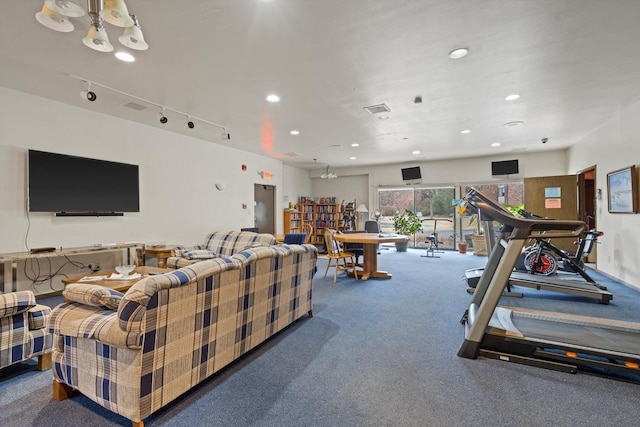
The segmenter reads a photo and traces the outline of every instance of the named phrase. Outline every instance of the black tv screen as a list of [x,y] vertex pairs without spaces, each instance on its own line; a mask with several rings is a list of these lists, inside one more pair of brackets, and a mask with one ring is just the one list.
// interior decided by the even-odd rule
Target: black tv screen
[[506,175],[519,174],[519,169],[518,160],[499,161],[491,162],[492,175]]
[[421,179],[421,171],[420,167],[416,167],[404,168],[400,171],[402,171],[402,177],[403,181],[417,180]]
[[66,155],[32,150],[28,151],[28,204],[30,212],[91,213],[139,212],[139,175],[138,166],[129,164]]

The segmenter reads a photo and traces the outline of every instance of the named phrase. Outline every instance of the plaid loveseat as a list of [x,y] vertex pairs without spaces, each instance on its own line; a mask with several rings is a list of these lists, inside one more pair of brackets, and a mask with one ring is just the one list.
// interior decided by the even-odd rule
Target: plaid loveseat
[[166,262],[167,268],[180,268],[193,263],[208,259],[220,257],[229,257],[236,253],[252,247],[271,246],[278,244],[272,234],[258,233],[243,231],[228,231],[226,232],[213,232],[208,234],[205,239],[203,244],[190,246],[178,246],[172,249],[174,256],[168,258]]
[[32,358],[38,356],[38,369],[42,370],[47,369],[51,366],[50,354],[52,346],[52,336],[46,328],[46,323],[51,311],[50,307],[37,304],[32,290],[22,291],[0,294],[0,368]]
[[59,400],[69,397],[74,389],[106,408],[129,419],[137,426],[148,416],[307,313],[312,316],[312,280],[317,260],[317,249],[311,245],[284,245],[247,249],[228,258],[224,257],[199,262],[162,275],[150,276],[136,283],[123,295],[115,310],[100,304],[113,303],[113,293],[101,303],[99,299],[71,297],[75,300],[94,301],[92,305],[75,302],[64,303],[54,308],[49,324],[54,336],[53,363],[53,398]]

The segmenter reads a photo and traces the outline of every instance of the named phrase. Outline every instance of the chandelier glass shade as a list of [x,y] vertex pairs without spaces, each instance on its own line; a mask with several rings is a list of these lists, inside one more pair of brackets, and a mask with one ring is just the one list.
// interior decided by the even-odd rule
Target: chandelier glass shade
[[321,175],[321,178],[326,179],[331,179],[336,178],[338,177],[336,173],[333,171],[331,171],[329,166],[328,164],[325,170]]
[[124,32],[118,39],[124,46],[137,50],[146,50],[149,46],[145,41],[139,24],[134,14],[130,14],[124,0],[87,0],[87,10],[78,4],[78,0],[45,0],[42,10],[36,14],[36,19],[43,25],[50,29],[61,32],[70,32],[74,30],[74,25],[70,18],[79,18],[88,13],[90,25],[87,35],[82,40],[87,47],[100,52],[110,52],[114,50],[114,46],[109,41],[103,22],[107,22],[115,26],[124,27]]

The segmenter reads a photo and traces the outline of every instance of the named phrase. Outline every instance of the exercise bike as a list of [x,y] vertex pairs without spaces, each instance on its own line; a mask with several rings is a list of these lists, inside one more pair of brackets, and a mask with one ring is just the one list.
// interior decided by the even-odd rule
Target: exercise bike
[[[598,238],[605,233],[592,228],[578,241],[578,248],[575,254],[571,254],[558,248],[552,244],[547,239],[537,238],[535,243],[523,251],[516,265],[516,270],[524,270],[532,274],[539,274],[547,276],[554,274],[560,269],[568,272],[577,273],[590,283],[595,283],[595,280],[590,277],[586,271],[584,261],[591,251]],[[542,218],[538,216],[520,209],[519,214],[526,218]],[[600,285],[599,289],[606,290],[606,287]]]

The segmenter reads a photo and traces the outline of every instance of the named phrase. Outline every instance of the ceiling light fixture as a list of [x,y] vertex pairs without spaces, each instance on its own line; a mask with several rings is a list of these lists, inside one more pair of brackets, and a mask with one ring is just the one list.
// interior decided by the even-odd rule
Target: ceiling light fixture
[[491,147],[498,147],[502,144],[499,142],[495,142],[491,144]]
[[358,143],[352,143],[351,146],[354,147],[359,147],[360,144]]
[[326,179],[333,179],[338,177],[336,173],[333,171],[331,171],[329,166],[328,164],[325,170],[321,175],[321,178]]
[[292,135],[298,135],[301,133],[297,130],[291,130],[290,133]]
[[518,94],[511,94],[503,98],[507,101],[511,101],[516,100],[520,98],[520,95]]
[[356,158],[357,157],[353,156],[348,159],[352,160],[356,160]]
[[413,153],[412,154],[416,155],[421,153],[420,152],[419,150],[415,150],[411,152]]
[[452,59],[460,59],[468,55],[470,49],[466,48],[458,48],[453,50],[447,55]]
[[126,62],[133,62],[135,61],[135,57],[129,53],[128,52],[120,51],[115,54],[115,57],[120,60]]
[[278,95],[274,94],[271,94],[267,96],[266,99],[268,102],[272,102],[273,103],[278,102],[280,101],[280,97]]
[[384,120],[389,119],[389,116],[387,115],[382,115],[384,116],[380,116],[379,119]]
[[464,134],[469,134],[471,131],[467,129],[463,130],[459,133]]
[[100,52],[110,52],[115,49],[109,41],[107,33],[103,25],[103,20],[113,25],[125,28],[124,33],[118,40],[125,46],[137,50],[145,50],[149,47],[145,42],[138,22],[134,14],[130,15],[124,0],[87,0],[87,12],[78,4],[77,0],[45,0],[42,10],[36,14],[36,19],[43,25],[56,31],[65,32],[72,32],[75,26],[68,18],[79,18],[88,13],[91,26],[86,36],[82,40],[87,47]]

